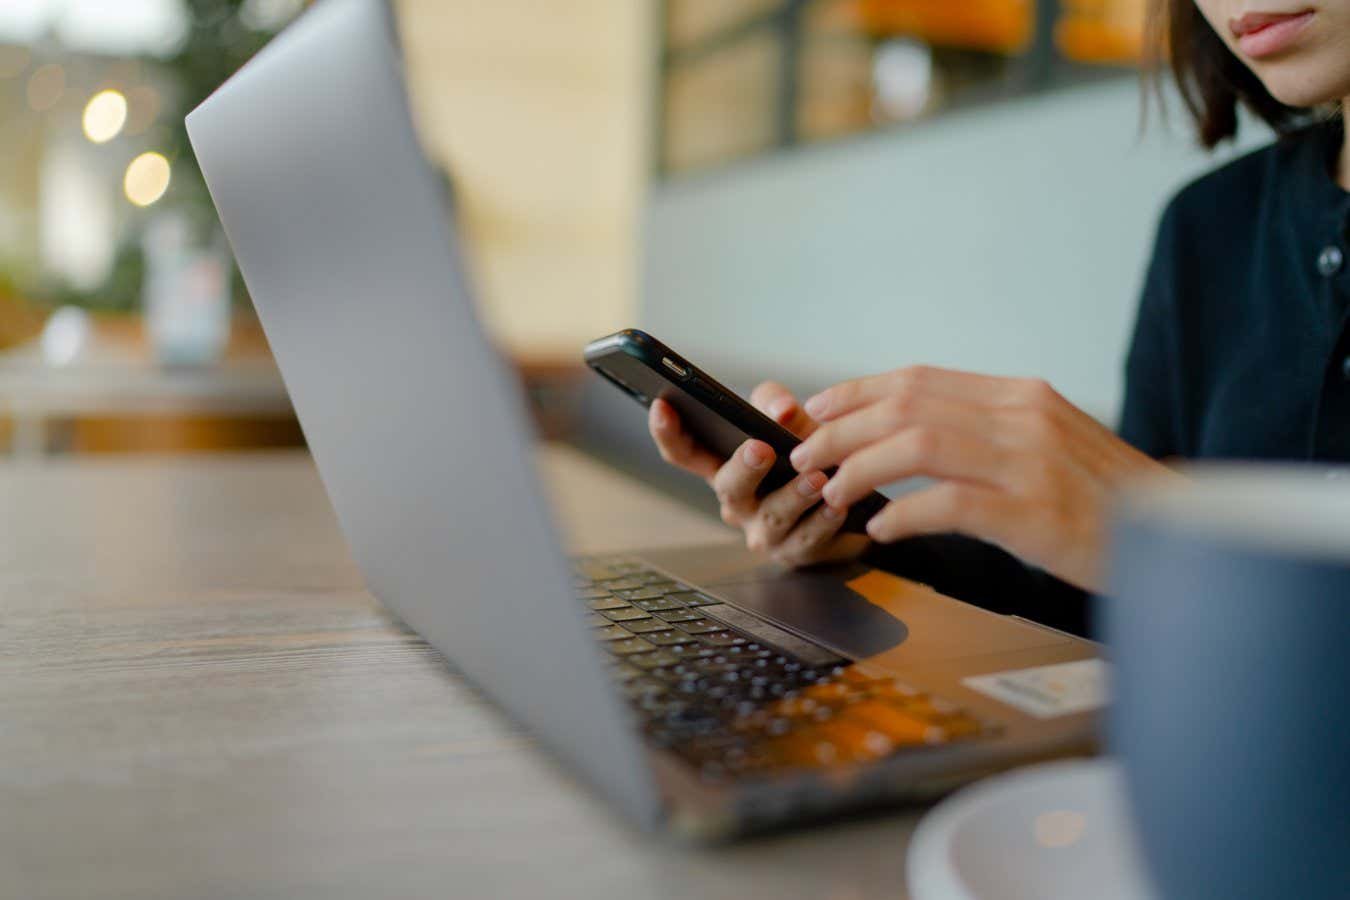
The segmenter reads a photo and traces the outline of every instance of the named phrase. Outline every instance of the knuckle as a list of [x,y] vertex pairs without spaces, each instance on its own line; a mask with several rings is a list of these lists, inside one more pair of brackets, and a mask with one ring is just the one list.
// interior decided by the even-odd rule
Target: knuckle
[[815,548],[823,541],[823,537],[817,529],[805,524],[793,531],[787,544],[793,552],[804,553]]
[[769,543],[759,529],[755,528],[747,528],[745,532],[745,539],[746,545],[752,552],[764,552],[769,549]]
[[916,390],[908,384],[903,384],[885,401],[882,412],[885,423],[893,429],[900,427],[913,416],[916,401]]
[[1022,390],[1027,401],[1032,405],[1039,408],[1047,408],[1053,405],[1060,397],[1047,380],[1039,378],[1023,379]]
[[726,503],[722,503],[719,510],[720,516],[723,522],[728,525],[737,526],[740,524],[740,518],[734,509]]
[[913,429],[910,439],[912,452],[917,461],[922,462],[934,460],[940,454],[942,441],[940,432],[929,426],[918,426]]
[[1035,455],[1025,462],[1025,477],[1029,485],[1035,493],[1051,497],[1057,495],[1059,483],[1058,468],[1050,458],[1042,455]]
[[916,390],[933,379],[933,367],[919,364],[905,367],[897,371],[897,387],[912,391]]

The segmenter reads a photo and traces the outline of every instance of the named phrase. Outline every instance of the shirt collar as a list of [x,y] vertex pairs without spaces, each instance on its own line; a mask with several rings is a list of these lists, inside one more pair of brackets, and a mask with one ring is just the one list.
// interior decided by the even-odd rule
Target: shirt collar
[[1350,192],[1341,187],[1335,179],[1336,164],[1342,147],[1344,131],[1344,122],[1339,118],[1308,127],[1302,134],[1292,137],[1296,142],[1293,171],[1295,182],[1293,194],[1300,208],[1294,212],[1298,220],[1314,221],[1321,227],[1343,237],[1350,237]]

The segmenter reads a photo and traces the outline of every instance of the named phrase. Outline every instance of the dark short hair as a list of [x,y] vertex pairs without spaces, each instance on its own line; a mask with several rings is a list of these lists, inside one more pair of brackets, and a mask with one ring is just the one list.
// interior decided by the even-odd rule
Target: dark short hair
[[1171,71],[1184,104],[1195,123],[1200,141],[1208,149],[1236,135],[1238,124],[1238,105],[1246,106],[1280,134],[1287,134],[1307,124],[1310,118],[1309,110],[1287,106],[1272,96],[1255,74],[1229,49],[1203,16],[1193,0],[1150,0],[1148,34],[1147,67],[1157,91],[1162,90],[1157,74],[1165,66]]

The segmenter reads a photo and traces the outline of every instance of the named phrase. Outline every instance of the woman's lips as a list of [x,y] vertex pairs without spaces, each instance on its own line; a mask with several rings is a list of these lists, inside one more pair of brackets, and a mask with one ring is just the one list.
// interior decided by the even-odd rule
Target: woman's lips
[[1250,13],[1229,22],[1231,32],[1237,39],[1239,49],[1246,56],[1254,59],[1274,55],[1292,46],[1314,17],[1312,9],[1289,14]]

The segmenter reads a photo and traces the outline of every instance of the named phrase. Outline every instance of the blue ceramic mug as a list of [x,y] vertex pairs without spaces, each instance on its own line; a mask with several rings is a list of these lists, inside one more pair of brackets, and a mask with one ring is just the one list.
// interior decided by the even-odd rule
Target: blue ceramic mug
[[1140,842],[1155,882],[1166,898],[1350,898],[1350,485],[1337,470],[1235,468],[1193,469],[1189,485],[1144,487],[1124,502],[1117,518],[1109,595],[1098,601],[1098,620],[1114,663],[1113,704],[1108,720],[1108,743],[1123,763]]

